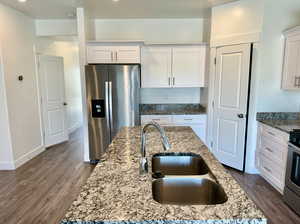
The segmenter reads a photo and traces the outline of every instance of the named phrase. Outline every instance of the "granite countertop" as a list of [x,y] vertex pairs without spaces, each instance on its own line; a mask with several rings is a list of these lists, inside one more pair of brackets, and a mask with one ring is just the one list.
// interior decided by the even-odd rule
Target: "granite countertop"
[[143,104],[139,107],[141,107],[141,115],[195,115],[206,114],[206,108],[200,104]]
[[[232,177],[215,158],[206,147],[193,132],[191,128],[185,127],[166,127],[166,133],[170,140],[172,147],[170,151],[175,152],[192,152],[200,154],[207,164],[216,180],[224,189],[228,197],[228,201],[223,204],[215,205],[194,205],[190,206],[170,205],[159,204],[152,199],[152,180],[151,173],[143,176],[139,176],[140,142],[140,127],[123,128],[118,134],[109,147],[101,162],[96,167],[85,185],[82,187],[81,192],[68,211],[62,223],[103,223],[146,223],[171,224],[175,223],[194,224],[266,224],[266,219],[263,214]],[[155,131],[151,131],[147,136],[147,155],[150,161],[151,155],[162,151],[159,134]]]
[[259,122],[260,122],[267,125],[277,129],[285,132],[289,134],[295,129],[300,129],[300,120],[259,120]]

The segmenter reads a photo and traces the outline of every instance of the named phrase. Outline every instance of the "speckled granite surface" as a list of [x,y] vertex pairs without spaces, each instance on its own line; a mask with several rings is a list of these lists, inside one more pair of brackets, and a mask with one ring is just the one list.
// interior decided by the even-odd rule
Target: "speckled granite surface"
[[200,104],[142,104],[140,105],[141,115],[189,115],[202,114],[206,114],[206,108]]
[[267,125],[285,132],[288,133],[292,132],[295,129],[300,129],[300,113],[278,112],[274,113],[270,113],[266,112],[267,113],[257,113],[257,121],[258,121]]
[[[180,152],[194,152],[200,154],[206,162],[214,176],[224,189],[228,197],[228,201],[223,204],[217,205],[196,205],[190,206],[168,205],[159,204],[152,199],[152,178],[150,173],[144,176],[139,176],[140,140],[140,127],[133,128],[125,128],[120,131],[100,163],[96,167],[86,184],[82,188],[81,193],[73,203],[66,215],[62,223],[78,223],[82,224],[103,223],[137,223],[144,224],[148,223],[167,224],[172,223],[195,224],[208,224],[212,223],[217,224],[265,224],[266,220],[263,214],[249,198],[232,177],[213,156],[202,142],[195,135],[190,128],[184,127],[174,127],[166,128],[167,134],[172,145],[171,151]],[[158,133],[154,131],[147,135],[147,153],[149,157],[149,162],[152,154],[163,151]]]
[[285,132],[289,134],[291,132],[295,129],[300,129],[300,120],[262,120],[260,122],[277,129]]

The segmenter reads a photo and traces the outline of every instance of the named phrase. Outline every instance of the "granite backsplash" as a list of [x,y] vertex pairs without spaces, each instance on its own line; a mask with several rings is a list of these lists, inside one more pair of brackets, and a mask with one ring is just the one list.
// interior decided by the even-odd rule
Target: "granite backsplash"
[[257,113],[257,119],[258,121],[271,120],[300,120],[300,113],[298,112],[261,112]]
[[206,113],[206,109],[203,105],[199,104],[141,104],[140,106],[140,110],[142,115],[160,115],[167,114],[165,115],[174,114],[204,114]]

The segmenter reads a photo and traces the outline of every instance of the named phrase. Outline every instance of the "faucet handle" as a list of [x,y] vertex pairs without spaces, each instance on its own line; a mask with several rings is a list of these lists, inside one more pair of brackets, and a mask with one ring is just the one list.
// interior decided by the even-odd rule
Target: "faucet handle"
[[140,160],[140,175],[143,175],[148,173],[148,161],[146,157],[142,157]]

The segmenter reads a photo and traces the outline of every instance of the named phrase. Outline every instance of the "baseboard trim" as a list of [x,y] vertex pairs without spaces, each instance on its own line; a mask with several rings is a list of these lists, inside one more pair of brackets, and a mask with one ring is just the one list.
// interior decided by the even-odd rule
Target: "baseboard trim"
[[15,169],[16,169],[32,159],[41,153],[45,151],[45,147],[42,145],[40,146],[39,146],[33,150],[22,156],[18,159],[14,161],[14,163]]
[[68,129],[68,133],[70,134],[74,132],[81,127],[82,127],[82,124],[80,123],[76,123],[76,124],[72,126],[72,127]]
[[0,170],[15,170],[16,169],[15,166],[14,162],[0,162]]

